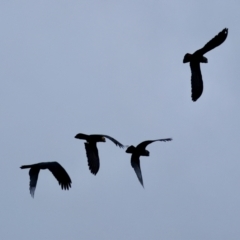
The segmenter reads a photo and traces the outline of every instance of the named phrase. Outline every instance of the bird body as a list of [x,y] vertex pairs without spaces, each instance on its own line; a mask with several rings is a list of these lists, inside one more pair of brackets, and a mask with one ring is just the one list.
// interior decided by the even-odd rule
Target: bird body
[[37,183],[38,177],[40,170],[44,170],[47,169],[52,172],[52,173],[54,176],[58,181],[62,189],[67,190],[70,188],[71,188],[71,180],[68,174],[64,168],[57,162],[40,162],[42,163],[38,163],[29,165],[24,165],[19,168],[24,169],[30,168],[29,172],[30,180],[30,193],[33,198],[34,196],[34,195]]
[[203,89],[203,83],[201,71],[200,67],[200,63],[207,63],[208,59],[206,57],[202,56],[209,51],[210,51],[220,45],[226,40],[228,34],[228,30],[229,29],[225,28],[206,44],[205,43],[204,47],[196,51],[192,54],[187,53],[184,57],[183,62],[184,63],[190,62],[190,66],[192,75],[191,77],[192,93],[192,100],[195,101],[202,95]]
[[76,135],[75,138],[83,140],[86,140],[85,145],[86,154],[87,156],[89,169],[92,174],[96,175],[98,172],[100,167],[100,163],[98,151],[97,146],[97,142],[106,142],[106,137],[122,149],[125,146],[123,145],[115,139],[107,135],[97,134],[88,135],[80,133]]
[[170,141],[173,139],[169,138],[165,138],[167,139],[163,139],[151,140],[145,141],[141,143],[135,147],[133,145],[129,146],[126,150],[126,153],[128,153],[132,154],[131,159],[131,165],[133,168],[142,186],[144,187],[143,181],[140,164],[140,156],[150,156],[150,152],[144,148],[148,147],[146,146],[156,141],[162,141],[167,142],[165,141]]

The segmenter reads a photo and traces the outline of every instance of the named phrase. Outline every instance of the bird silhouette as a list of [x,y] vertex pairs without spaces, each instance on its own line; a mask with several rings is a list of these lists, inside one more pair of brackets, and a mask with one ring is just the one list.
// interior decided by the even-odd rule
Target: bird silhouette
[[225,28],[220,32],[212,39],[202,48],[196,51],[192,54],[187,53],[184,57],[183,62],[184,63],[190,62],[191,74],[192,98],[193,101],[197,101],[198,98],[202,95],[203,89],[203,83],[201,71],[200,67],[200,63],[207,63],[208,59],[206,57],[202,56],[209,51],[210,51],[220,45],[226,40],[228,34],[228,30],[229,29]]
[[144,148],[148,147],[146,146],[154,142],[158,141],[162,141],[164,142],[173,140],[170,138],[165,138],[167,139],[163,139],[151,140],[145,141],[137,145],[137,147],[132,146],[134,145],[129,146],[126,150],[126,153],[128,153],[132,154],[131,159],[131,165],[133,168],[142,186],[144,187],[143,181],[140,164],[140,156],[148,156],[150,155],[149,151]]
[[80,133],[76,135],[75,138],[85,140],[87,141],[83,144],[85,144],[86,154],[87,156],[89,169],[92,174],[96,175],[98,172],[100,167],[100,163],[97,146],[97,142],[106,142],[106,139],[104,138],[107,138],[121,148],[122,148],[125,146],[113,138],[107,135],[97,134],[88,135]]
[[49,169],[47,170],[51,171],[54,176],[58,181],[61,186],[62,189],[67,190],[71,187],[71,180],[68,174],[62,166],[57,162],[40,162],[42,163],[38,163],[30,165],[24,165],[19,168],[23,169],[30,168],[29,172],[30,180],[30,193],[33,198],[34,196],[34,195],[38,179],[38,177],[40,170]]

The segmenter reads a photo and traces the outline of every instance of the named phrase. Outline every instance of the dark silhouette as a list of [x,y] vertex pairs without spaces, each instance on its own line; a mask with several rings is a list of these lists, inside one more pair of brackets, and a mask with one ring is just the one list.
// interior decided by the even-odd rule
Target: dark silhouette
[[105,135],[98,134],[90,135],[80,133],[76,135],[75,138],[80,139],[82,139],[88,141],[84,143],[85,145],[86,153],[88,161],[89,170],[90,170],[92,174],[96,175],[99,170],[100,164],[100,163],[97,146],[97,142],[106,142],[105,138],[107,138],[121,148],[125,147],[119,142],[113,138],[109,136]]
[[68,174],[62,166],[57,162],[42,162],[40,163],[29,165],[24,165],[19,168],[23,169],[30,168],[29,172],[30,180],[30,193],[33,198],[36,187],[39,173],[40,170],[49,169],[58,181],[61,186],[62,189],[68,190],[71,186],[71,180]]
[[168,139],[163,139],[151,140],[145,141],[141,143],[136,147],[132,146],[129,146],[126,151],[126,153],[130,153],[132,154],[131,159],[131,165],[135,171],[136,174],[139,180],[143,187],[144,187],[142,175],[140,165],[140,156],[148,156],[150,155],[149,151],[144,148],[148,147],[146,146],[156,141],[162,141],[164,142],[173,140],[170,138],[166,138]]
[[228,33],[228,29],[226,28],[220,32],[203,47],[192,54],[187,53],[184,57],[183,62],[184,63],[190,62],[190,66],[192,75],[191,77],[192,93],[192,100],[195,101],[200,97],[203,91],[203,83],[200,66],[200,62],[202,63],[206,63],[208,62],[207,58],[203,56],[206,53],[211,50],[220,45],[224,42],[227,37]]

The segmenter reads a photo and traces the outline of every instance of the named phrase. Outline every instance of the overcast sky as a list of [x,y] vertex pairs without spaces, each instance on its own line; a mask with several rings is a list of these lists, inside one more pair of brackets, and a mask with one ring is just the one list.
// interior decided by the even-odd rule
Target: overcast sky
[[[1,151],[0,186],[1,192],[0,239],[37,240],[67,239],[100,240],[132,240],[161,239],[165,240],[240,239],[240,134],[239,130],[240,54],[239,1],[204,0],[200,1],[144,1],[140,0],[100,1],[4,1],[0,1],[0,69]],[[97,133],[110,135],[125,145],[136,145],[145,140],[173,137],[173,142],[157,142],[146,147],[150,152],[150,157],[141,157],[141,166],[145,189],[141,186],[130,164],[130,155],[108,140],[98,144],[101,165],[97,176],[92,175],[88,168],[84,142],[74,138],[77,133],[93,134]],[[191,53],[200,48],[225,27],[229,28],[228,38],[221,46],[206,54],[209,63],[201,65],[204,84],[203,94],[197,102],[191,102],[190,65],[181,63],[186,52]],[[28,170],[20,170],[20,165],[56,160],[66,169],[72,180],[72,189],[63,192],[50,171],[41,171],[39,177],[34,199],[30,196]]]

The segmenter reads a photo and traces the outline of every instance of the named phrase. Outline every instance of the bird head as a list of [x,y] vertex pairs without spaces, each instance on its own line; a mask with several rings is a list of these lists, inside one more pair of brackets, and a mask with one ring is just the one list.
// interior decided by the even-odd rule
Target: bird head
[[183,63],[185,63],[190,62],[192,54],[186,53],[188,54],[185,54],[183,61]]
[[101,137],[101,142],[106,142],[106,141],[105,137]]
[[128,153],[133,153],[134,152],[136,148],[132,145],[130,147],[129,145],[125,152]]

